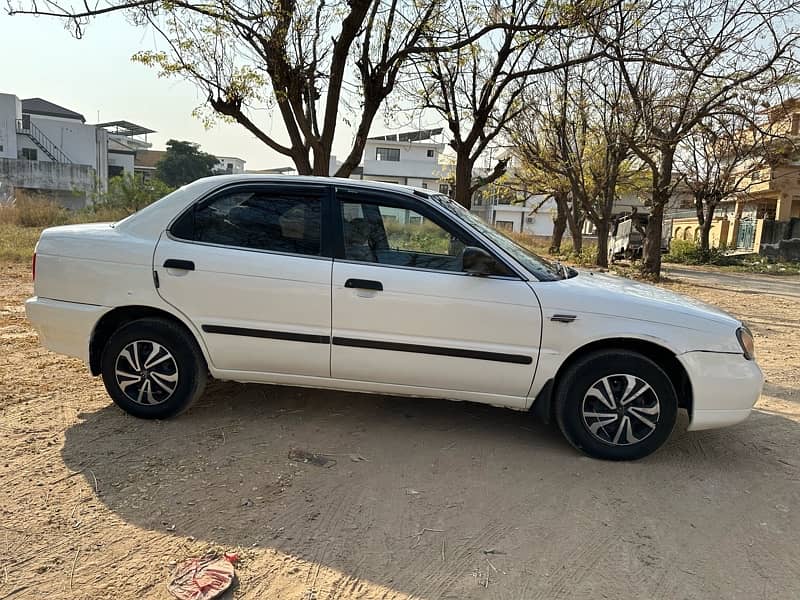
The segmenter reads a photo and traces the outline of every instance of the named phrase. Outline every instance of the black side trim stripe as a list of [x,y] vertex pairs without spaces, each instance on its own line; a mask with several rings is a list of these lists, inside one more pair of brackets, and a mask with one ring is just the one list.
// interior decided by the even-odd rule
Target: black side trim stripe
[[330,336],[265,330],[223,326],[213,325],[203,325],[202,330],[207,333],[274,339],[311,343],[330,344]]
[[[332,341],[334,345],[404,352],[417,353],[510,363],[515,364],[531,364],[533,361],[531,356],[432,346],[378,341],[349,338],[334,337]],[[312,343],[327,344],[331,342],[331,337],[317,335],[212,325],[203,325],[202,330],[207,333],[274,339]]]
[[422,345],[379,341],[337,337],[333,337],[333,344],[343,346],[417,353],[492,361],[519,364],[531,364],[533,361],[531,356],[500,353],[454,348],[450,348]]

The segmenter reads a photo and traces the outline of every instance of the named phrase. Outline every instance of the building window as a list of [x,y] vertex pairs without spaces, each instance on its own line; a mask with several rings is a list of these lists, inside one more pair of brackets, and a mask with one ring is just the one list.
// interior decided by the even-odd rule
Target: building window
[[439,193],[442,194],[448,195],[449,193],[449,188],[448,184],[444,183],[440,183],[439,186]]
[[38,150],[34,148],[21,148],[21,155],[22,159],[35,161],[38,160]]
[[428,158],[432,158],[435,156],[435,152],[434,149],[428,149],[427,152],[427,156]]
[[380,147],[376,149],[376,160],[381,161],[387,161],[400,162],[400,148],[380,148]]
[[[422,182],[422,188],[424,189],[428,189],[428,185],[427,182]],[[2,148],[0,145],[0,150],[1,152]]]
[[497,220],[495,223],[495,227],[498,229],[502,230],[513,231],[513,221],[507,221]]
[[796,113],[792,115],[791,126],[791,134],[796,135],[800,134],[800,113]]

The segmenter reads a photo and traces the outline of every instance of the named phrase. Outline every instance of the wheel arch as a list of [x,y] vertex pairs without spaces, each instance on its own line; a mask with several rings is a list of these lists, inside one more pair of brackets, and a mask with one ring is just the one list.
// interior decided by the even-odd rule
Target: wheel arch
[[652,360],[665,371],[674,386],[678,401],[679,408],[686,409],[691,419],[693,408],[693,391],[688,374],[674,352],[665,346],[652,341],[637,338],[615,337],[592,341],[574,350],[561,364],[553,377],[546,382],[532,404],[531,409],[548,423],[553,419],[553,397],[564,373],[572,364],[591,353],[608,350],[625,350],[637,352]]
[[205,361],[209,364],[208,357],[204,346],[196,334],[188,324],[174,314],[162,309],[150,306],[140,305],[129,305],[115,308],[103,315],[94,326],[89,344],[89,366],[91,374],[95,376],[99,375],[101,371],[101,361],[103,349],[113,333],[126,324],[132,321],[143,318],[159,318],[173,322],[186,331],[195,342]]

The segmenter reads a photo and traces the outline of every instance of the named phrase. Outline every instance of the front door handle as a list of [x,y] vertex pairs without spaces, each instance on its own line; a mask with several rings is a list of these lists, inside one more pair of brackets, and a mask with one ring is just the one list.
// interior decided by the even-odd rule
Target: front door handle
[[193,261],[176,259],[166,259],[163,265],[164,268],[178,269],[183,270],[191,271],[195,270],[195,266]]
[[383,291],[383,286],[380,281],[360,279],[355,279],[351,278],[346,280],[344,287],[346,288],[363,289],[377,291]]

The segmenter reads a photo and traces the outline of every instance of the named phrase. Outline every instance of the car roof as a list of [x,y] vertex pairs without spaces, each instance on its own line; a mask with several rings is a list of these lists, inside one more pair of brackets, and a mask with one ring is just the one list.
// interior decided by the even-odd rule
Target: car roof
[[325,176],[288,175],[274,174],[253,174],[219,175],[201,179],[197,182],[218,183],[253,183],[257,182],[284,183],[301,183],[333,185],[400,192],[426,198],[439,194],[429,189],[415,187],[407,185],[377,181]]

